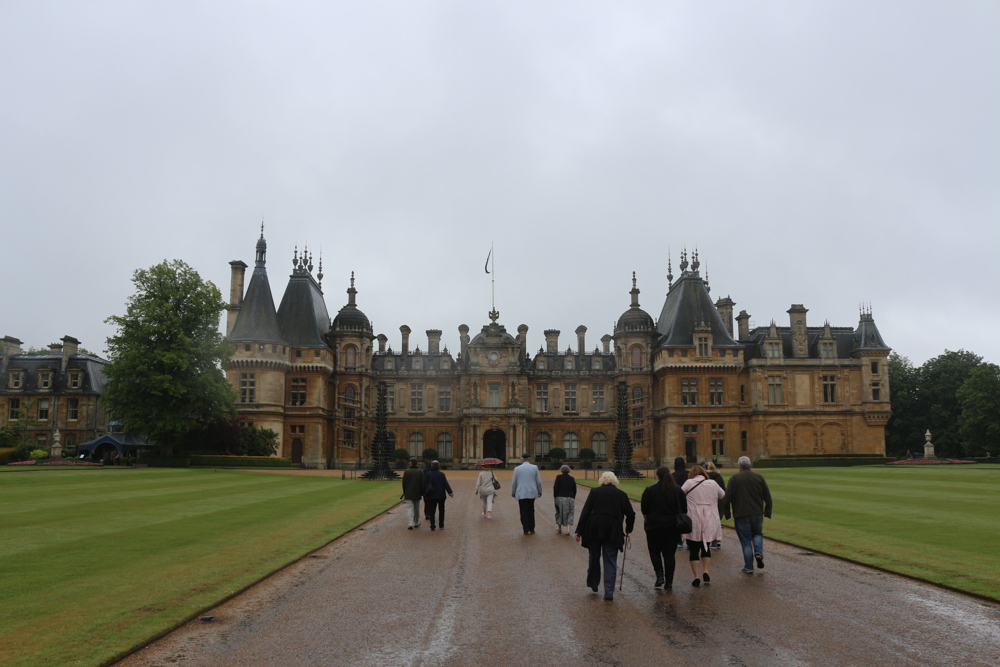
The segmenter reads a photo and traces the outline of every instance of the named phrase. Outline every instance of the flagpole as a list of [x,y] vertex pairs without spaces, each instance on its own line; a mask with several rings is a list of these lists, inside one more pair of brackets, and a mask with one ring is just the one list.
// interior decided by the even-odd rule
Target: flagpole
[[491,281],[491,300],[492,310],[495,311],[495,262],[494,245],[491,241],[491,258],[492,262]]

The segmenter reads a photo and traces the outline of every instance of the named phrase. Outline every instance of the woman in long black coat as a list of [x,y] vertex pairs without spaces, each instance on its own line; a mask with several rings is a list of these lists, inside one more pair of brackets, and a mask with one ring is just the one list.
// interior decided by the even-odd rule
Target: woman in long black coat
[[631,533],[635,523],[635,512],[627,495],[617,487],[619,479],[609,471],[602,474],[599,481],[600,486],[590,491],[578,521],[576,533],[578,542],[588,549],[590,557],[586,584],[596,593],[601,579],[601,559],[604,564],[604,600],[613,600],[614,587],[617,565],[617,552],[624,550],[625,536]]
[[640,506],[643,517],[648,550],[656,576],[654,588],[671,589],[675,568],[675,553],[681,534],[676,524],[678,514],[686,514],[687,510],[686,496],[676,484],[668,468],[664,466],[656,470],[658,482],[647,487],[642,494]]

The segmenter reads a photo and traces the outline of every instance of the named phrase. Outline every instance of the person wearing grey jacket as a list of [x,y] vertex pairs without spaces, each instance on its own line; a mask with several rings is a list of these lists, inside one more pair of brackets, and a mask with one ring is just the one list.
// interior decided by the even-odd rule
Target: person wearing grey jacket
[[534,501],[542,496],[542,484],[537,466],[531,464],[529,454],[525,453],[522,455],[523,463],[514,469],[511,485],[512,497],[518,500],[522,527],[525,535],[534,534],[535,528]]

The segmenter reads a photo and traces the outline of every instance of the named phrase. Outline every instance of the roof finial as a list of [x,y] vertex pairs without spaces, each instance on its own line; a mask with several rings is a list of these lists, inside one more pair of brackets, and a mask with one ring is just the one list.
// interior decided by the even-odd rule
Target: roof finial
[[322,261],[322,245],[321,247],[319,263],[319,270],[317,274],[317,278],[319,287],[322,287],[323,274]]
[[261,229],[261,234],[260,238],[263,239],[264,237],[264,220],[262,216]]
[[297,268],[298,266],[298,257],[297,242],[294,247],[293,258],[293,269]]
[[639,308],[638,296],[640,292],[636,285],[636,280],[635,273],[633,270],[633,276],[632,280],[633,284],[632,289],[630,292],[631,296],[631,308]]
[[688,266],[687,252],[685,247],[682,251],[681,256],[680,268],[682,272],[682,276],[687,270]]
[[698,272],[700,265],[698,250],[696,246],[693,253],[693,258],[691,266],[693,271]]
[[673,278],[671,261],[669,247],[668,248],[668,272],[666,277],[668,278],[668,290],[672,285]]
[[355,277],[354,271],[351,272],[350,286],[347,291],[349,298],[348,306],[354,307],[356,305],[355,298],[356,300]]

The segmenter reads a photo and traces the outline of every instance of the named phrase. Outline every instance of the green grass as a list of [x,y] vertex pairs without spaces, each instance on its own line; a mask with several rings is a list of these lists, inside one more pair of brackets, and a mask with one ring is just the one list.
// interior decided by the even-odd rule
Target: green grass
[[115,470],[83,469],[0,474],[0,568],[0,665],[98,665],[138,645],[296,560],[398,502],[398,484],[219,470],[153,469]]
[[[801,468],[762,470],[774,499],[773,517],[764,524],[765,536],[990,598],[1000,600],[1000,466],[983,465],[927,467],[883,466],[840,468]],[[622,481],[620,487],[637,500],[650,481]]]

